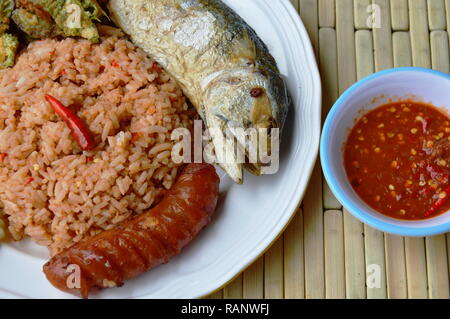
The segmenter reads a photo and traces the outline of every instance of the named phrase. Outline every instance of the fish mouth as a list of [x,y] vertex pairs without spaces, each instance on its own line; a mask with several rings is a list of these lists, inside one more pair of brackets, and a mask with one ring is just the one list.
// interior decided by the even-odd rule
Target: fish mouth
[[272,158],[272,144],[273,140],[270,133],[273,129],[277,129],[280,127],[271,126],[263,130],[267,130],[267,135],[260,138],[258,140],[256,148],[258,152],[258,157],[257,155],[256,160],[252,160],[249,152],[249,148],[246,146],[244,150],[246,158],[246,162],[244,163],[244,167],[247,171],[256,176],[260,176],[264,174],[263,169],[271,165],[271,162],[265,158]]
[[244,169],[248,171],[253,175],[260,176],[264,174],[264,168],[271,166],[273,157],[273,148],[278,149],[274,143],[279,139],[272,139],[272,135],[273,129],[280,129],[275,124],[264,128],[252,126],[246,129],[233,127],[229,126],[215,117],[207,117],[207,124],[209,133],[212,139],[215,151],[215,161],[221,166],[234,182],[238,184],[243,184],[243,176]]
[[224,128],[224,121],[214,116],[207,116],[206,121],[208,129],[208,132],[212,140],[214,147],[215,158],[214,161],[219,164],[233,181],[238,184],[243,184],[243,164],[246,162],[239,159],[244,153],[242,153],[242,146],[240,142],[235,143],[235,136],[230,129]]

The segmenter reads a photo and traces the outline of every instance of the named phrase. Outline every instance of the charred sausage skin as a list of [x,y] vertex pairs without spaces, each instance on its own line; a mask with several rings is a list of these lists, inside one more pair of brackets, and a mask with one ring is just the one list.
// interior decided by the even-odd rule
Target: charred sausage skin
[[[88,297],[91,289],[113,287],[122,285],[124,281],[132,278],[157,266],[166,263],[173,257],[180,253],[181,249],[191,242],[194,238],[210,221],[211,217],[215,210],[219,193],[219,178],[213,166],[208,164],[189,164],[182,171],[175,183],[158,205],[141,215],[124,223],[113,229],[83,240],[54,257],[44,265],[43,270],[48,280],[58,289],[80,295],[84,298]],[[75,288],[69,288],[68,281],[73,265],[79,267],[79,282]]]

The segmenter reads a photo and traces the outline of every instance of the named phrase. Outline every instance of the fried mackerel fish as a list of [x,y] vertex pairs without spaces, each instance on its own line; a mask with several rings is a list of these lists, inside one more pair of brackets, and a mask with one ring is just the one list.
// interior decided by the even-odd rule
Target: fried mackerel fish
[[[268,49],[252,28],[236,13],[219,0],[110,0],[108,4],[112,20],[126,32],[134,42],[168,71],[180,84],[185,94],[196,108],[208,128],[216,132],[212,137],[218,159],[222,167],[235,182],[243,183],[243,164],[237,158],[233,143],[225,138],[227,132],[233,132],[233,128],[248,128],[266,129],[281,128],[286,117],[289,101],[286,87],[275,62]],[[252,163],[245,166],[248,170],[257,175],[261,174],[264,163]],[[238,148],[248,157],[249,149],[246,143],[238,140]],[[220,153],[228,155],[226,159],[220,157]]]
[[9,28],[10,20],[11,16],[14,6],[14,1],[10,0],[0,0],[0,68],[4,68],[12,66],[14,64],[15,56],[19,43],[17,37],[7,32]]

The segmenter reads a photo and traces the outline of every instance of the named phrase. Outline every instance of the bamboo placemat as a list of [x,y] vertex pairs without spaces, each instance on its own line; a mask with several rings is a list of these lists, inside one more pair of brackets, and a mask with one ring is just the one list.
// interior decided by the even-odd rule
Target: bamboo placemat
[[[350,215],[335,198],[324,181],[319,162],[313,173],[302,207],[285,232],[266,254],[260,258],[226,287],[210,296],[211,298],[450,298],[449,280],[450,272],[450,234],[427,238],[404,238],[382,233],[362,224]],[[434,69],[450,73],[449,50],[450,0],[291,0],[301,17],[308,31],[315,50],[323,82],[323,112],[324,118],[337,97],[354,82],[374,72],[393,67],[416,66]],[[371,14],[368,10],[374,12],[375,22],[381,23],[374,28],[368,28],[368,19]],[[380,273],[379,282],[367,282],[375,273]]]

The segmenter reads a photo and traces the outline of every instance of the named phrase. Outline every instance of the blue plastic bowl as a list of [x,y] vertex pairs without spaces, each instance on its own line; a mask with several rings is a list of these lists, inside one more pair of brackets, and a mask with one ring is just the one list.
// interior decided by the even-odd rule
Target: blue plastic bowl
[[343,148],[349,133],[356,121],[369,111],[388,102],[403,100],[407,99],[429,103],[446,111],[450,114],[450,75],[428,69],[416,68],[395,68],[374,74],[356,83],[341,96],[334,105],[327,118],[322,132],[320,156],[325,177],[333,193],[346,209],[354,216],[368,225],[381,231],[398,235],[416,237],[429,236],[450,232],[450,211],[431,219],[412,221],[400,220],[386,216],[369,207],[354,191],[346,175],[344,164]]

